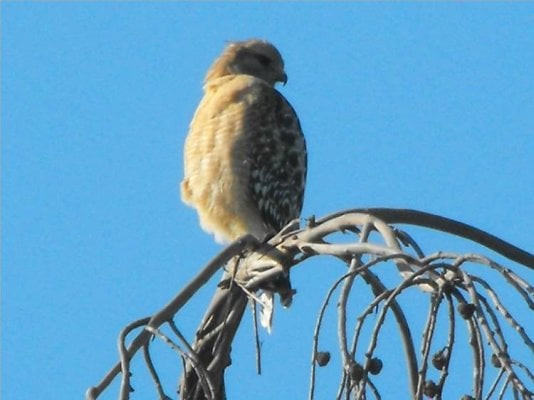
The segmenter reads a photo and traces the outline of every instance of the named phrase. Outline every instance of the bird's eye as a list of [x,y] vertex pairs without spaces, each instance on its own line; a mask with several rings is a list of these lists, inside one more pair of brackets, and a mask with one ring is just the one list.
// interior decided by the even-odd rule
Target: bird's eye
[[264,55],[260,54],[258,54],[257,57],[258,61],[264,66],[266,66],[270,65],[271,61],[272,60],[268,57]]

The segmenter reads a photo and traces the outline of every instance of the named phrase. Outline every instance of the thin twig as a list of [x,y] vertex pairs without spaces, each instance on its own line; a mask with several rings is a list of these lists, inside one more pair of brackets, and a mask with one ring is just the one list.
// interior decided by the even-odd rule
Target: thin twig
[[258,375],[261,375],[261,347],[259,337],[258,327],[257,310],[257,304],[255,300],[250,301],[252,311],[253,319],[253,324],[255,344],[256,356],[256,370]]
[[427,321],[423,330],[423,338],[421,342],[422,346],[421,352],[422,358],[421,367],[419,371],[419,377],[416,398],[420,398],[422,394],[423,386],[426,379],[426,375],[428,366],[428,359],[432,342],[432,340],[436,324],[439,309],[442,299],[442,295],[441,291],[438,291],[438,295],[432,295],[430,307],[427,318]]
[[[199,366],[195,361],[190,354],[182,349],[167,336],[158,329],[148,326],[146,326],[145,329],[152,334],[160,338],[182,357],[185,357],[194,367],[196,370]],[[210,379],[209,374],[199,373],[198,375],[203,389],[209,400],[215,400],[215,392],[214,387]]]
[[129,365],[130,357],[127,351],[125,343],[126,337],[130,332],[149,322],[149,318],[144,318],[133,322],[125,327],[120,333],[118,339],[118,348],[120,359],[120,365],[122,376],[119,396],[120,400],[125,400],[129,399],[129,395],[132,390],[130,383],[130,378],[131,374],[129,369]]
[[[145,361],[145,363],[154,382],[159,396],[159,399],[164,400],[170,400],[169,396],[165,394],[161,381],[154,365],[151,357],[149,348],[150,346],[150,342],[147,342],[143,347],[143,354]],[[182,361],[184,358],[182,355]]]

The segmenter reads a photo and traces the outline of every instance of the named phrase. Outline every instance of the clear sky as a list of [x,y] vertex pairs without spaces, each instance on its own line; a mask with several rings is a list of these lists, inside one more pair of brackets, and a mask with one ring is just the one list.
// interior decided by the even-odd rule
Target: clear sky
[[[299,114],[309,148],[309,173],[303,216],[320,216],[345,208],[382,206],[420,209],[468,222],[533,252],[534,166],[534,3],[281,3],[1,2],[2,186],[2,399],[77,399],[116,362],[116,335],[125,324],[152,313],[166,303],[221,247],[199,228],[195,212],[181,203],[177,187],[182,175],[182,147],[190,119],[200,99],[203,75],[226,41],[256,37],[271,40],[284,55],[289,81],[281,90]],[[303,398],[307,390],[312,329],[319,306],[330,283],[344,272],[343,265],[331,260],[297,268],[292,277],[298,292],[293,308],[276,314],[273,335],[263,335],[264,375],[254,375],[254,346],[248,313],[234,347],[234,364],[228,372],[230,398]],[[211,284],[177,318],[178,325],[191,338],[213,289]],[[491,252],[442,236],[436,237],[417,231],[425,252],[441,250]],[[134,364],[135,399],[156,398],[140,362]],[[165,378],[170,394],[178,372],[170,366],[177,359],[162,345],[157,345],[170,376]],[[338,360],[321,373],[328,382],[320,398],[333,398]],[[385,398],[395,393],[395,385],[384,385]],[[116,386],[103,399],[117,398]]]

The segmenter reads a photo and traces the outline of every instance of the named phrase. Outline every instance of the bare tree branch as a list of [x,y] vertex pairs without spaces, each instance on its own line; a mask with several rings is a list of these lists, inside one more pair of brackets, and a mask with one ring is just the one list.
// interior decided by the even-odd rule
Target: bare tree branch
[[[249,236],[234,243],[208,264],[174,299],[155,315],[135,322],[124,329],[119,338],[120,361],[97,386],[88,389],[86,399],[96,399],[118,374],[122,371],[121,399],[128,399],[130,391],[130,360],[142,346],[146,361],[160,397],[166,397],[147,346],[149,338],[154,334],[177,351],[185,364],[180,386],[180,398],[185,399],[226,399],[224,372],[230,364],[231,346],[249,300],[259,302],[258,291],[273,291],[279,294],[283,304],[289,305],[294,291],[286,284],[290,269],[312,257],[325,256],[333,257],[346,265],[347,271],[331,286],[320,309],[313,335],[309,399],[313,399],[317,385],[316,366],[327,364],[329,355],[318,349],[325,315],[335,291],[341,286],[337,308],[337,327],[339,347],[343,366],[337,398],[364,399],[368,396],[380,398],[379,374],[388,361],[375,355],[387,328],[384,323],[387,316],[393,314],[404,348],[409,391],[413,398],[441,398],[450,377],[451,357],[460,346],[470,349],[473,359],[471,397],[476,398],[495,396],[499,399],[508,393],[523,399],[532,399],[533,394],[528,388],[534,381],[530,368],[520,361],[525,354],[508,345],[512,335],[516,335],[530,353],[534,353],[534,345],[519,315],[508,308],[500,291],[483,276],[486,272],[495,271],[501,281],[507,282],[506,289],[517,293],[529,310],[534,310],[534,288],[519,273],[480,255],[439,252],[426,256],[416,241],[406,232],[398,229],[390,224],[405,224],[425,227],[471,240],[529,268],[534,268],[533,255],[481,230],[450,219],[418,211],[377,208],[348,210],[317,220],[311,217],[307,227],[300,229],[297,223],[292,223],[265,243],[259,243]],[[224,264],[226,270],[191,345],[173,323],[173,318],[201,286]],[[413,289],[429,303],[426,322],[420,335],[420,354],[415,353],[416,343],[411,333],[411,325],[403,309],[402,301]],[[352,328],[347,310],[358,276],[371,287],[369,303],[362,305]],[[389,263],[395,265],[399,273],[399,281],[390,287],[383,282],[378,267]],[[466,344],[457,341],[457,314],[465,321],[469,340]],[[446,316],[444,323],[448,326],[445,343],[434,343],[443,339],[434,333],[441,315]],[[487,361],[499,368],[499,372],[488,388],[485,383]],[[162,333],[160,326],[167,323],[184,348],[179,346],[168,336]],[[132,331],[142,326],[146,328],[126,347],[126,338]],[[339,233],[351,232],[355,235],[353,241],[339,240]],[[369,337],[362,337],[363,324],[374,324]],[[431,365],[439,371],[439,380],[430,379]],[[476,273],[469,271],[471,265],[477,266]],[[362,357],[358,348],[365,349]],[[258,358],[260,351],[256,336]]]

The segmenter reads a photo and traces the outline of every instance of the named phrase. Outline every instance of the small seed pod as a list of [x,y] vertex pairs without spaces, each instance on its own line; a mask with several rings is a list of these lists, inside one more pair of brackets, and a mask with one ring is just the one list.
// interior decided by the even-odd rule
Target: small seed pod
[[438,393],[438,387],[435,382],[431,380],[427,380],[424,385],[423,392],[427,397],[434,398]]
[[432,363],[435,368],[440,371],[444,369],[446,365],[447,360],[446,359],[444,350],[439,350],[441,351],[436,352],[433,357],[432,359]]
[[317,364],[321,367],[326,366],[329,362],[331,357],[330,352],[326,351],[327,352],[319,351],[315,354],[315,360]]
[[474,304],[468,303],[459,303],[457,307],[458,312],[459,312],[463,319],[468,319],[472,317],[476,308]]
[[454,285],[451,281],[445,281],[442,285],[442,289],[443,293],[447,294],[451,294],[453,291],[455,286]]
[[501,368],[502,366],[501,360],[500,359],[497,354],[492,354],[491,361],[492,365],[497,368]]
[[362,379],[363,375],[363,368],[360,364],[356,363],[353,363],[350,368],[349,373],[352,380],[357,383],[358,382]]
[[369,363],[369,372],[374,375],[378,375],[381,371],[383,367],[383,363],[379,358],[375,357],[376,358],[372,358]]

